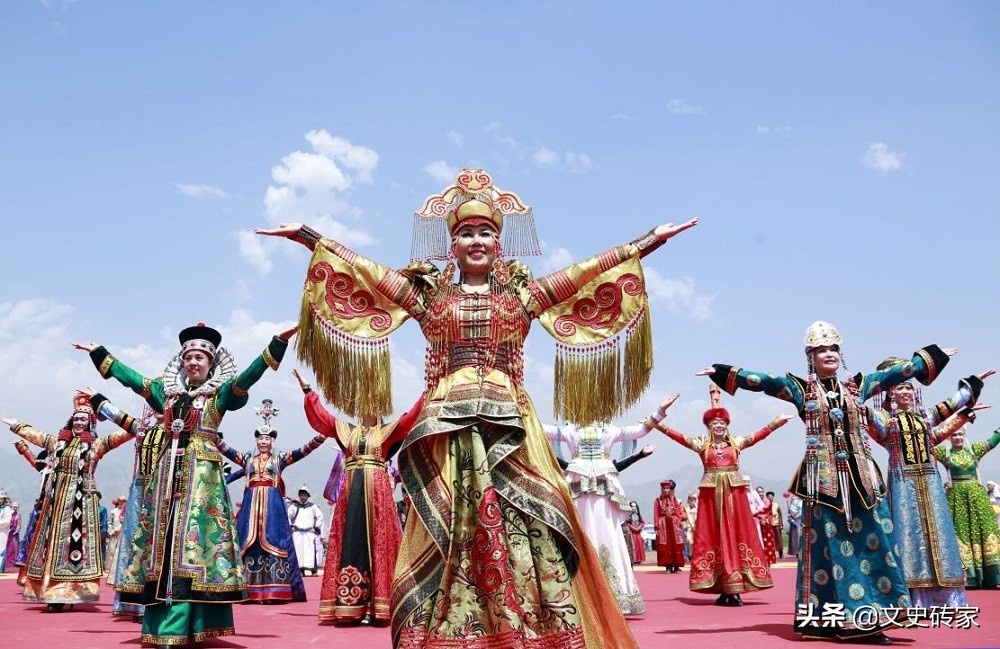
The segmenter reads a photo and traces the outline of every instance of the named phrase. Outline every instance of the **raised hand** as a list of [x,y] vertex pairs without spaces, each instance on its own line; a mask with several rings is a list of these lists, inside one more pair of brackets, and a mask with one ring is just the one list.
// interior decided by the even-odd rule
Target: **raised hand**
[[280,223],[278,227],[270,229],[262,228],[255,228],[254,233],[259,235],[281,237],[292,239],[298,233],[302,226],[302,223]]
[[978,375],[981,380],[984,380],[989,377],[996,373],[996,369],[991,369],[981,373]]
[[283,340],[288,341],[299,329],[298,325],[277,335],[277,337]]
[[715,371],[714,367],[709,367],[695,373],[696,376],[710,376],[714,375]]
[[300,386],[303,390],[308,387],[310,387],[310,385],[300,373],[297,369],[292,369],[292,373],[298,381]]
[[955,355],[959,352],[958,348],[952,347],[950,348],[941,348],[941,351],[950,357]]
[[659,411],[665,413],[674,403],[679,397],[681,393],[677,393],[667,398],[667,399],[662,402],[659,408]]
[[81,350],[89,353],[98,347],[98,343],[83,343],[75,342],[71,345],[76,349]]
[[687,229],[694,227],[698,224],[698,217],[695,217],[684,223],[677,225],[670,223],[664,224],[659,226],[654,229],[654,234],[658,237],[660,241],[666,241]]
[[651,444],[643,447],[640,452],[643,457],[647,457],[654,452],[656,448],[656,444]]
[[89,397],[93,397],[97,393],[96,389],[90,386],[85,387],[87,388],[81,389],[77,389],[77,394],[83,394]]
[[18,420],[14,419],[11,419],[0,417],[0,422],[10,427],[12,427],[18,424]]
[[797,417],[796,415],[787,413],[782,413],[776,417],[774,421],[777,428],[784,425],[789,421]]

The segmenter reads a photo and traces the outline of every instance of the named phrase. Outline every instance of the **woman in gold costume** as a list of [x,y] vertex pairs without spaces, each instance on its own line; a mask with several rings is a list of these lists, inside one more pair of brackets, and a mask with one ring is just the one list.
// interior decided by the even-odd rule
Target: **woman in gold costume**
[[[395,573],[391,609],[393,641],[395,647],[636,647],[607,585],[523,381],[523,342],[535,318],[557,339],[555,416],[576,423],[612,419],[637,400],[647,383],[653,355],[641,258],[698,221],[663,225],[633,241],[536,280],[525,265],[504,256],[538,253],[530,210],[515,193],[498,190],[483,170],[465,169],[450,188],[428,198],[415,216],[414,263],[399,272],[370,260],[298,223],[256,232],[295,240],[314,250],[304,290],[298,354],[314,371],[327,399],[350,417],[391,413],[387,336],[408,318],[415,318],[427,340],[425,405],[400,452],[401,475],[412,504]],[[443,273],[429,259],[447,261]]]

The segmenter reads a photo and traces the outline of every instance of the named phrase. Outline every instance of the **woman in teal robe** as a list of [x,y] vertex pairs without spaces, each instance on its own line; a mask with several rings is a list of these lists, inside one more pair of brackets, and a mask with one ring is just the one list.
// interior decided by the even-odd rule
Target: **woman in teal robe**
[[[804,342],[809,370],[807,379],[788,374],[781,376],[718,364],[697,373],[708,377],[731,395],[740,388],[763,393],[793,403],[806,426],[806,454],[788,489],[804,501],[802,546],[798,564],[795,631],[805,638],[830,639],[892,645],[892,640],[881,632],[893,624],[887,609],[905,609],[910,603],[883,482],[864,436],[869,413],[863,401],[911,377],[929,385],[956,351],[931,345],[914,353],[911,360],[881,371],[851,377],[842,383],[836,375],[841,365],[841,335],[830,323],[816,322],[808,328]],[[875,619],[858,624],[858,611],[874,612]],[[830,609],[842,611],[842,615],[812,623]]]

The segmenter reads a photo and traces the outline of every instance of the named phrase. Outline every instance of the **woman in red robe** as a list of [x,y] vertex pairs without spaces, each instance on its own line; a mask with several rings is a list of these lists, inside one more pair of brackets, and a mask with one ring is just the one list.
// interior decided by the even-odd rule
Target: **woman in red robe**
[[673,492],[677,484],[672,480],[665,480],[660,483],[661,489],[661,494],[654,502],[654,522],[656,533],[656,543],[657,565],[666,568],[667,573],[675,573],[685,565],[684,552],[684,541],[683,522],[686,518],[686,511]]
[[351,624],[366,621],[378,625],[389,624],[391,586],[402,535],[393,495],[394,485],[387,468],[387,460],[396,452],[412,426],[423,405],[423,396],[397,421],[383,425],[374,417],[363,416],[360,425],[353,426],[331,415],[297,370],[292,370],[305,394],[305,412],[310,425],[318,432],[337,441],[345,454],[345,475],[341,483],[327,548],[320,599],[319,619],[321,623]]
[[641,535],[645,522],[641,515],[638,505],[634,500],[630,504],[633,510],[625,524],[625,528],[627,532],[626,539],[631,550],[632,564],[641,564],[646,560],[644,541]]
[[760,503],[760,507],[755,513],[758,523],[764,551],[764,556],[769,566],[777,562],[776,542],[772,522],[772,511],[771,504],[765,494],[763,487],[757,487],[756,490]]
[[729,413],[720,405],[718,387],[711,386],[712,406],[702,417],[710,435],[690,438],[673,429],[656,423],[656,427],[669,437],[699,454],[705,470],[699,488],[698,512],[696,521],[691,562],[690,589],[695,592],[720,594],[714,604],[724,606],[742,606],[740,594],[772,587],[773,583],[757,531],[758,527],[747,500],[747,482],[740,473],[738,464],[739,452],[762,440],[791,419],[793,415],[783,414],[750,436],[734,436],[729,433]]

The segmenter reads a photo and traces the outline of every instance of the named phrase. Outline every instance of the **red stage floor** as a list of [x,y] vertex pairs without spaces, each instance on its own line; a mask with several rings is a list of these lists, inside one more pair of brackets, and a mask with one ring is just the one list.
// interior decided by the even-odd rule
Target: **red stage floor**
[[[774,568],[775,588],[746,596],[743,608],[724,608],[713,606],[711,597],[692,594],[687,588],[687,573],[668,575],[653,567],[642,567],[637,577],[648,608],[645,616],[629,621],[639,645],[645,649],[681,646],[686,649],[734,646],[757,648],[805,645],[792,631],[795,572],[793,563],[783,562]],[[0,648],[73,647],[82,649],[112,647],[139,648],[139,625],[110,616],[111,590],[97,604],[78,607],[74,612],[42,614],[42,606],[23,602],[12,574],[0,575]],[[296,605],[238,605],[235,611],[237,635],[201,644],[205,648],[254,649],[264,647],[308,647],[372,649],[391,647],[388,628],[317,626],[319,578],[306,578],[310,601]],[[1000,647],[1000,611],[993,611],[1000,603],[1000,591],[970,591],[968,600],[982,611],[977,620],[981,627],[965,630],[942,628],[897,630],[888,634],[901,646],[910,649]],[[834,646],[810,641],[809,647]]]

